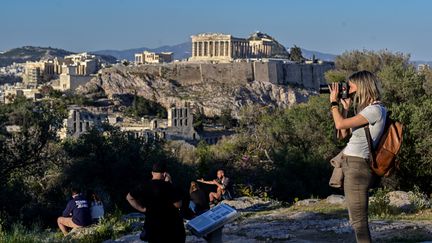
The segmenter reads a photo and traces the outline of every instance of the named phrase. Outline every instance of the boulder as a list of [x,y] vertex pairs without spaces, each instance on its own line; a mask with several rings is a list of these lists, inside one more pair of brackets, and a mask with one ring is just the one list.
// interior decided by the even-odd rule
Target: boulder
[[72,229],[65,238],[67,241],[76,239],[80,239],[87,235],[90,235],[95,233],[100,226],[101,225],[96,224],[85,227],[77,228]]
[[326,202],[330,204],[343,204],[345,203],[345,199],[343,195],[338,195],[332,194],[334,195],[331,195],[326,198]]
[[321,200],[319,199],[304,199],[306,200],[301,200],[295,203],[296,206],[307,206],[315,204],[319,202]]
[[254,211],[261,210],[266,208],[273,207],[277,206],[279,204],[277,202],[264,200],[260,198],[256,197],[241,197],[231,200],[225,200],[222,202],[240,211]]
[[415,209],[415,205],[411,202],[410,198],[410,194],[408,192],[400,191],[393,191],[386,194],[389,200],[389,206],[390,206],[401,212],[411,212]]

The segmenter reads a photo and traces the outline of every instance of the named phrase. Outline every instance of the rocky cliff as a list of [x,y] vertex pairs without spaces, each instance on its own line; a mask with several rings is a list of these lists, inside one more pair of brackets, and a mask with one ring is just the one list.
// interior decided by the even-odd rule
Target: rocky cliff
[[113,67],[101,70],[99,74],[83,87],[78,88],[78,93],[85,94],[90,94],[98,92],[103,92],[110,97],[123,94],[137,94],[147,99],[156,101],[166,107],[176,104],[182,104],[187,101],[194,107],[201,109],[205,115],[212,116],[220,114],[223,109],[232,109],[234,117],[243,106],[253,104],[264,106],[281,107],[288,107],[295,103],[306,101],[310,93],[302,89],[284,85],[275,84],[270,82],[254,80],[253,75],[246,69],[233,69],[228,66],[207,67],[203,74],[203,66],[193,65],[177,67],[171,66],[133,66],[127,67],[119,65]]

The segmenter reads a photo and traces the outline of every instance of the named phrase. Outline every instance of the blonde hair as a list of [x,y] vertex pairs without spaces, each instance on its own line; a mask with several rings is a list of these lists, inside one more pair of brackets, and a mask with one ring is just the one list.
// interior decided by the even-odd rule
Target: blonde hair
[[380,90],[380,83],[376,76],[372,73],[364,70],[356,72],[349,76],[348,81],[353,83],[357,86],[357,90],[354,97],[353,104],[356,113],[360,112],[363,109],[367,106],[376,101],[380,101],[381,97]]

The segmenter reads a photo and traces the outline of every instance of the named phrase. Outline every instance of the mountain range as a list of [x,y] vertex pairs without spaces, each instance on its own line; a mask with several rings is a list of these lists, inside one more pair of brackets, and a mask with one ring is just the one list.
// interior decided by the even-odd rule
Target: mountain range
[[[103,60],[109,63],[114,63],[118,60],[125,60],[134,61],[134,54],[142,52],[146,50],[153,52],[173,52],[174,59],[180,60],[185,59],[191,56],[191,42],[186,42],[176,45],[166,45],[155,48],[149,48],[145,47],[122,50],[102,50],[92,51],[89,53],[96,55]],[[7,66],[14,62],[19,63],[23,63],[27,61],[34,61],[46,58],[61,57],[75,53],[66,50],[48,47],[23,46],[25,47],[15,48],[4,52],[0,52],[0,67]],[[337,55],[333,54],[310,50],[302,48],[302,55],[310,60],[315,54],[315,58],[327,61],[334,61]],[[427,64],[432,66],[432,61],[425,61],[415,60],[417,61],[411,61],[416,67],[420,64]]]
[[[55,57],[59,58],[63,58],[65,56],[70,55],[76,53],[65,50],[56,48],[48,47],[23,46],[25,47],[14,48],[5,52],[0,52],[0,67],[11,65],[13,63],[24,63],[27,61],[37,61],[43,59],[55,58]],[[99,54],[94,54],[102,60],[108,63],[116,63],[117,58],[109,55]]]
[[[191,46],[192,46],[191,42],[186,42],[179,44],[171,46],[167,45],[156,48],[148,48],[146,47],[130,49],[122,50],[107,50],[93,51],[92,53],[103,55],[108,55],[113,56],[120,60],[124,60],[134,61],[134,53],[139,53],[144,51],[157,52],[174,52],[174,59],[180,60],[185,59],[191,56]],[[327,61],[333,61],[336,55],[332,54],[309,50],[302,48],[302,52],[304,57],[311,59],[314,54],[316,58]]]

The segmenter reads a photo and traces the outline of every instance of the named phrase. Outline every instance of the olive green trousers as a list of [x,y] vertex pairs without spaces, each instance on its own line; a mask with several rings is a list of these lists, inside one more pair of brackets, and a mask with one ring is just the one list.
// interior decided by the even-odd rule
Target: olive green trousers
[[343,155],[343,159],[342,168],[344,176],[344,190],[346,203],[349,214],[350,223],[355,232],[356,239],[358,243],[367,243],[371,242],[371,239],[368,222],[368,190],[371,184],[372,178],[372,174],[367,160],[363,158]]

